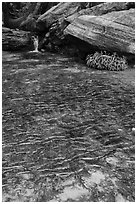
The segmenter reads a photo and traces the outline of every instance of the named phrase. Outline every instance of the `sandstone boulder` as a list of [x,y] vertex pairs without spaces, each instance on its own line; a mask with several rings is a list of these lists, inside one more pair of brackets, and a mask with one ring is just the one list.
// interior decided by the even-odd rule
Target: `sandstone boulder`
[[58,20],[62,21],[64,18],[77,12],[79,8],[80,4],[79,2],[62,2],[60,3],[55,6],[54,6],[38,18],[37,22],[37,26],[39,30],[43,30],[47,29],[54,23]]
[[12,50],[10,51],[26,50],[32,49],[30,48],[33,47],[33,45],[31,41],[31,33],[26,31],[10,29],[10,28],[3,27],[2,30],[2,50],[5,51]]
[[65,20],[71,23],[72,21],[73,23],[73,20],[82,15],[89,15],[98,16],[102,15],[116,11],[129,10],[130,8],[134,8],[135,7],[135,3],[133,2],[106,2],[108,3],[104,3],[97,5],[96,5],[90,8],[79,10],[81,11],[76,12],[70,16],[68,16]]
[[80,16],[73,21],[72,23],[67,26],[64,32],[66,35],[70,35],[80,39],[88,43],[94,47],[98,49],[112,51],[130,53],[134,54],[135,52],[135,29],[134,31],[135,23],[135,9],[132,9],[128,10],[116,12],[112,12],[104,15],[99,16],[85,15]]

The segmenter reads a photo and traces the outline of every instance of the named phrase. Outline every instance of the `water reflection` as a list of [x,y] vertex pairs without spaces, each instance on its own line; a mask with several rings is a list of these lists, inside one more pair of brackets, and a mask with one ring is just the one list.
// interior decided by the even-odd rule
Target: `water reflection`
[[107,72],[89,70],[82,64],[77,63],[73,58],[68,58],[61,55],[46,53],[18,53],[14,54],[3,51],[3,201],[90,201],[118,201],[122,200],[130,201],[134,201],[134,162],[134,138],[131,133],[134,126],[134,90],[133,86],[127,85],[123,85]]

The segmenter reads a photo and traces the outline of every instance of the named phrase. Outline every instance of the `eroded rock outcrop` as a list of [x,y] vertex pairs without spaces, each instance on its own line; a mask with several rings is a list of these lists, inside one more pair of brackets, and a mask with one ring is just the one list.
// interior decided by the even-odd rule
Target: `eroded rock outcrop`
[[11,29],[4,27],[2,29],[2,49],[5,51],[11,50],[12,51],[22,50],[26,50],[30,49],[32,45],[30,36],[31,36],[30,32],[29,32],[18,30]]
[[[68,46],[71,44],[75,44],[75,47],[84,49],[84,52],[89,53],[90,49],[97,50],[95,49],[123,52],[134,53],[135,30],[135,9],[132,9],[136,6],[134,2],[106,2],[108,3],[98,2],[61,2],[51,8],[43,14],[39,16],[37,20],[35,18],[35,26],[32,25],[32,19],[27,19],[27,25],[35,27],[35,31],[39,37],[39,49],[44,49],[55,50],[64,46]],[[10,45],[6,45],[10,42],[8,37],[7,43],[5,42],[4,38],[5,32],[3,35],[3,47],[10,48]],[[15,48],[20,47],[20,45],[17,47],[18,43],[15,43]],[[24,47],[29,43],[25,42]],[[16,41],[18,42],[18,36]]]
[[79,2],[62,2],[57,5],[53,7],[46,12],[38,18],[37,22],[37,26],[38,30],[43,30],[47,29],[54,23],[58,20],[61,21],[66,17],[75,13],[78,11],[80,4]]
[[42,15],[37,19],[37,26],[39,30],[43,30],[50,27],[53,24],[58,21],[63,21],[65,17],[66,18],[73,15],[74,13],[74,15],[78,13],[82,10],[82,11],[88,8],[93,7],[97,5],[104,3],[102,2],[61,2],[50,9]]
[[134,2],[106,2],[108,3],[104,3],[97,5],[96,5],[90,8],[80,10],[79,12],[75,13],[72,15],[66,18],[66,21],[70,22],[70,23],[74,21],[74,19],[75,19],[80,16],[83,15],[89,15],[98,16],[106,14],[112,12],[116,11],[127,10],[131,8],[134,8],[135,6]]
[[[78,1],[77,3],[71,2],[62,2],[55,6],[38,18],[37,23],[38,29],[45,29],[45,31],[49,33],[44,37],[45,46],[49,47],[49,44],[53,49],[57,46],[64,46],[65,44],[69,44],[74,43],[79,48],[82,43],[83,50],[88,53],[91,49],[91,45],[93,50],[100,49],[104,49],[105,50],[122,52],[124,51],[128,53],[134,53],[134,38],[135,14],[134,9],[129,9],[135,7],[134,2],[113,2],[101,3],[98,5],[81,5]],[[94,24],[95,16],[98,16],[98,20]],[[109,25],[111,21],[112,22],[112,26]]]
[[113,12],[100,16],[83,15],[77,18],[69,25],[67,27],[64,31],[66,35],[70,35],[80,39],[99,49],[104,50],[122,52],[135,54],[135,32],[134,28],[135,20],[135,11],[134,9],[130,9],[125,11]]

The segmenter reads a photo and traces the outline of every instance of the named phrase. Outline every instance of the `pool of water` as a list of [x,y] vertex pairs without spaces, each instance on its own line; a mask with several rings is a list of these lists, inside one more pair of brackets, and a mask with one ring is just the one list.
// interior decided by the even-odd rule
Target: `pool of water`
[[[134,202],[135,199],[134,194],[134,134],[132,130],[135,126],[135,92],[133,83],[124,83],[119,77],[122,73],[97,71],[88,68],[83,64],[72,58],[62,55],[51,53],[17,53],[3,52],[2,83],[2,107],[3,117],[2,122],[3,134],[2,138],[3,156],[2,176],[3,194],[3,201],[35,201],[39,202],[43,201],[78,201],[103,202],[130,201]],[[135,71],[131,69],[131,74]]]

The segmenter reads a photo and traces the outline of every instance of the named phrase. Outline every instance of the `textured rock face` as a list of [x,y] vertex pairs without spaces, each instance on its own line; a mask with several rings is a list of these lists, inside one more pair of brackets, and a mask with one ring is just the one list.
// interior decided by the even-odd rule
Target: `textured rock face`
[[2,30],[2,48],[4,51],[11,50],[15,51],[20,50],[29,49],[31,46],[30,36],[30,32],[16,30],[3,27]]
[[135,52],[135,32],[133,28],[134,28],[135,18],[135,12],[134,8],[129,10],[116,12],[112,12],[101,16],[97,16],[83,15],[77,18],[69,25],[67,27],[64,32],[67,34],[71,35],[91,44],[94,47],[105,50],[112,51],[125,52],[134,54]]
[[[135,22],[134,9],[129,9],[134,7],[134,2],[113,2],[101,3],[95,2],[95,4],[90,4],[78,2],[62,2],[57,5],[53,7],[45,13],[38,18],[37,23],[37,28],[39,31],[48,32],[48,37],[44,36],[44,41],[41,42],[43,48],[47,49],[50,43],[50,50],[54,50],[55,47],[59,47],[63,46],[67,44],[75,44],[77,48],[81,50],[82,49],[78,47],[82,47],[83,52],[89,53],[91,50],[96,50],[96,49],[122,52],[124,51],[128,53],[134,53],[134,32]],[[95,16],[99,16],[98,17],[94,23]],[[80,43],[77,42],[77,39],[80,40]],[[113,25],[111,27],[111,21]],[[80,44],[84,44],[86,42],[84,46]],[[69,39],[71,35],[71,40]],[[128,28],[131,27],[132,29]]]
[[43,30],[50,27],[53,23],[60,19],[60,20],[66,18],[64,17],[68,17],[68,16],[73,14],[78,11],[80,4],[79,2],[62,2],[57,5],[48,10],[48,11],[39,17],[37,21],[37,25],[38,29]]
[[116,11],[127,10],[131,8],[134,8],[135,5],[134,2],[106,2],[108,3],[104,3],[91,7],[92,8],[83,9],[80,11],[76,13],[75,13],[67,18],[66,19],[67,21],[71,23],[74,19],[82,15],[91,15],[98,16],[106,14],[112,12]]
[[109,20],[117,23],[122,24],[124,25],[132,28],[135,29],[135,9],[129,9],[131,10],[126,10],[118,12],[117,11],[103,15],[103,18],[105,18]]
[[48,28],[49,27],[58,20],[61,20],[68,17],[68,16],[72,16],[74,14],[79,13],[80,10],[82,10],[82,11],[88,8],[93,7],[96,5],[103,3],[101,2],[62,2],[57,5],[56,5],[50,9],[38,18],[37,23],[37,27],[38,25],[39,29],[42,29],[42,25],[41,27],[42,24],[44,28]]

